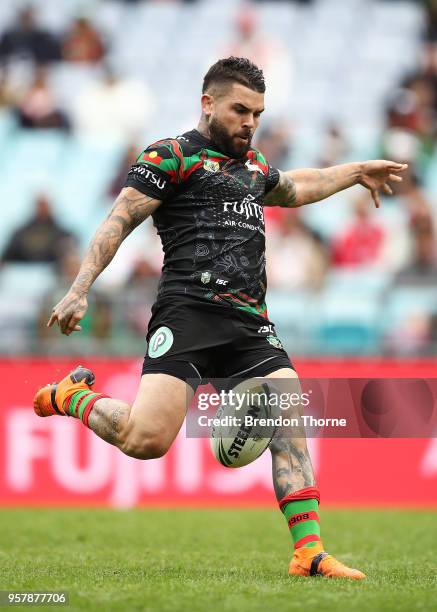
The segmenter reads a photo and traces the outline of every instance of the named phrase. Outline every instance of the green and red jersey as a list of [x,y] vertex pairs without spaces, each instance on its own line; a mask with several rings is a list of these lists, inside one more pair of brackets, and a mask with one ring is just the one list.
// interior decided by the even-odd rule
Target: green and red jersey
[[164,139],[153,144],[141,153],[129,173],[125,184],[151,197],[161,200],[162,204],[152,216],[163,246],[164,262],[157,300],[173,295],[181,294],[230,305],[266,317],[265,295],[267,286],[265,268],[265,232],[263,208],[264,197],[279,181],[279,172],[270,166],[261,153],[252,147],[243,159],[232,159],[220,152],[215,144],[194,129],[174,139]]

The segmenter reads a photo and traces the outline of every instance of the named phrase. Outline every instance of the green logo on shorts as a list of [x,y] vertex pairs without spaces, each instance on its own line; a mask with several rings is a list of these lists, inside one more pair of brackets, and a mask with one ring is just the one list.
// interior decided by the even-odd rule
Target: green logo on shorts
[[168,327],[162,326],[151,336],[148,347],[148,354],[150,358],[157,358],[163,355],[170,349],[172,345],[174,340],[172,331]]
[[284,349],[283,348],[281,341],[275,336],[269,335],[271,336],[267,336],[266,339],[270,344],[276,348],[280,349]]

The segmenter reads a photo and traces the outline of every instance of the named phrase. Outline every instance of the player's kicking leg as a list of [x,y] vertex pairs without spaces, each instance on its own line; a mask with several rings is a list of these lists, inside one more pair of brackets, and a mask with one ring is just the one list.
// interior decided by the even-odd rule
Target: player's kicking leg
[[[365,578],[365,574],[356,569],[349,568],[329,554],[325,552],[320,538],[320,527],[318,511],[320,498],[319,491],[316,485],[310,457],[308,451],[304,431],[301,437],[275,437],[270,446],[272,457],[273,481],[276,495],[281,509],[288,523],[294,545],[294,554],[289,566],[289,574],[301,576],[322,576],[336,578],[340,577],[358,580]],[[288,368],[283,368],[269,374],[267,378],[297,378],[295,371]]]
[[58,383],[47,385],[38,391],[34,399],[34,409],[37,415],[42,417],[55,415],[70,416],[80,419],[101,438],[113,445],[129,456],[141,459],[152,459],[164,455],[170,447],[184,420],[189,400],[192,396],[192,390],[185,382],[173,376],[157,373],[143,375],[136,398],[132,406],[124,402],[93,391],[94,375],[89,369],[79,366]]

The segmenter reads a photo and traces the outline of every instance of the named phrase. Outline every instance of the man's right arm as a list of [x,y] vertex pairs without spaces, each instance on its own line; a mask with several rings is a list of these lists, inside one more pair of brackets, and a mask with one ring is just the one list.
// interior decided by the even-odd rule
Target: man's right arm
[[124,239],[139,225],[159,207],[162,201],[145,195],[132,187],[125,187],[121,191],[115,202],[111,211],[108,216],[98,229],[89,246],[81,265],[79,272],[68,293],[54,308],[51,316],[47,324],[50,327],[57,321],[62,333],[69,336],[74,331],[78,331],[82,328],[78,324],[85,314],[87,309],[87,294],[93,283],[102,271],[108,266]]

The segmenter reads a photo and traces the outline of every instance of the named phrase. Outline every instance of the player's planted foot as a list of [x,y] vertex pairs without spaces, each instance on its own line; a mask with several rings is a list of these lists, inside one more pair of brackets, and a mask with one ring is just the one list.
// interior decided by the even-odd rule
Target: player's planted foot
[[[34,398],[34,410],[37,415],[41,417],[51,416],[57,414],[63,416],[69,415],[76,416],[70,412],[69,408],[73,402],[68,400],[77,399],[77,403],[80,399],[90,395],[95,395],[90,392],[95,379],[94,375],[92,371],[79,365],[69,374],[58,383],[49,384],[39,389]],[[77,398],[72,397],[77,395]]]
[[306,576],[322,576],[332,578],[346,578],[356,580],[360,580],[366,578],[365,574],[359,570],[348,567],[324,551],[321,543],[311,547],[302,547],[295,550],[294,555],[289,566],[289,575]]
[[279,501],[280,508],[286,518],[294,544],[294,554],[289,566],[289,575],[306,576],[321,576],[333,578],[347,578],[357,580],[365,578],[365,574],[358,570],[348,567],[324,551],[320,536],[320,521],[318,511],[320,496],[318,488],[314,486],[304,488],[291,493]]

